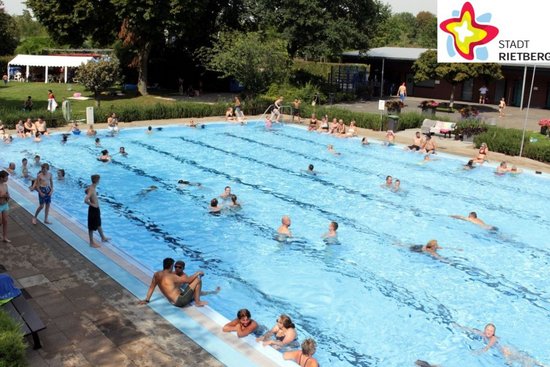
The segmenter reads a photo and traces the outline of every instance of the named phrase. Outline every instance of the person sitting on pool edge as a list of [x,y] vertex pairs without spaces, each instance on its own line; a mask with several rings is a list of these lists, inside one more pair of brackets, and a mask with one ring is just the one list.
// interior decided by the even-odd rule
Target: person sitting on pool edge
[[288,315],[283,314],[279,316],[279,317],[275,326],[269,331],[262,336],[256,339],[257,342],[262,342],[263,346],[271,345],[273,348],[278,349],[293,342],[297,339],[297,335],[296,331],[295,326]]
[[235,331],[239,338],[245,337],[249,335],[255,331],[258,327],[257,322],[252,319],[250,311],[247,309],[240,309],[237,313],[237,318],[224,325],[222,331],[225,332],[231,332]]
[[449,217],[456,219],[467,221],[477,225],[484,229],[491,230],[496,230],[497,228],[493,226],[487,224],[483,221],[477,217],[477,213],[475,212],[470,212],[468,216],[466,217],[459,215],[452,215]]
[[318,367],[319,365],[317,361],[313,356],[316,351],[316,343],[313,339],[309,338],[303,341],[301,345],[301,350],[290,351],[283,353],[283,358],[286,360],[291,360],[295,362],[302,367]]
[[[209,303],[200,300],[202,284],[201,278],[205,272],[199,271],[189,277],[184,274],[181,277],[173,273],[174,258],[165,258],[163,261],[163,270],[155,272],[153,276],[145,299],[139,302],[141,304],[149,303],[154,290],[158,286],[164,296],[176,307],[183,307],[194,300],[197,307],[203,307]],[[182,291],[179,287],[185,284],[189,285]]]

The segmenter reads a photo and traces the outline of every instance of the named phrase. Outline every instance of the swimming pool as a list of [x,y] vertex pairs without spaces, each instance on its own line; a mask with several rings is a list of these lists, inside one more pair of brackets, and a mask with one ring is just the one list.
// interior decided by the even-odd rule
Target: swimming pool
[[[168,127],[147,136],[142,129],[123,130],[117,138],[100,134],[102,147],[95,147],[91,138],[70,136],[68,144],[61,145],[59,135],[44,139],[40,144],[18,140],[2,149],[2,161],[19,163],[24,155],[40,154],[44,160],[67,171],[65,182],[57,182],[54,201],[85,225],[87,209],[83,202],[83,190],[93,172],[102,176],[99,188],[104,230],[117,246],[151,269],[159,269],[164,257],[184,258],[188,272],[205,269],[205,289],[222,286],[221,294],[207,298],[213,308],[230,319],[242,306],[250,309],[254,319],[271,328],[280,312],[289,314],[297,326],[300,341],[310,335],[320,343],[316,355],[322,366],[407,366],[420,359],[448,366],[502,366],[503,359],[490,353],[479,357],[470,352],[484,345],[453,326],[453,322],[482,329],[486,322],[494,322],[504,344],[510,344],[547,364],[550,359],[547,342],[550,301],[547,271],[550,260],[550,221],[546,216],[548,180],[528,173],[515,177],[494,175],[488,166],[467,172],[460,169],[464,160],[447,157],[422,165],[420,155],[378,145],[362,147],[356,139],[338,139],[287,126],[267,132],[260,123],[244,126],[213,124],[203,129]],[[208,201],[220,194],[228,184],[243,204],[242,210],[215,216],[207,213]],[[423,244],[435,237],[444,248],[441,261],[410,251],[397,244]],[[468,223],[447,217],[452,214],[466,215],[475,210],[483,220],[500,228],[497,232],[486,231]],[[272,238],[284,214],[291,215],[294,240],[282,243]],[[339,222],[339,244],[326,245],[321,238],[331,220]],[[95,159],[103,148],[113,153],[125,145],[129,157],[115,156],[112,163],[104,164]],[[380,187],[387,174],[402,180],[403,193],[393,193]],[[203,188],[177,186],[178,179],[200,182]],[[333,144],[342,155],[334,156],[326,152],[326,144]],[[311,162],[319,173],[314,176],[304,172]],[[153,184],[159,189],[140,196],[139,192]]]

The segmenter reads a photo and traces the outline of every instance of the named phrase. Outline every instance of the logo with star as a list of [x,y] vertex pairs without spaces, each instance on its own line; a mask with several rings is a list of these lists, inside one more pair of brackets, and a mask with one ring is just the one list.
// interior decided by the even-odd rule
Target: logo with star
[[486,47],[477,47],[488,43],[496,37],[499,32],[498,28],[485,23],[490,21],[491,13],[486,13],[476,18],[475,10],[470,2],[465,2],[463,5],[459,15],[455,17],[447,19],[440,23],[440,29],[449,34],[447,45],[449,55],[453,57],[456,52],[466,60],[472,60],[476,57],[475,52],[477,50],[477,58],[481,60],[487,59],[487,51]]

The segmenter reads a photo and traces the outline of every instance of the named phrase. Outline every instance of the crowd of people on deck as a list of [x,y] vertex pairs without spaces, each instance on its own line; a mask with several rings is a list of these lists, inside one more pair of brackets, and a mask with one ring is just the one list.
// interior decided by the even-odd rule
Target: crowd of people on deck
[[[192,303],[199,308],[209,304],[200,297],[220,292],[220,287],[216,287],[214,291],[202,291],[204,271],[198,271],[191,275],[184,273],[185,261],[166,258],[163,262],[163,269],[154,273],[146,297],[139,304],[149,303],[156,287],[160,289],[163,295],[176,307],[183,307]],[[255,334],[257,343],[277,349],[298,347],[298,337],[295,325],[287,314],[280,314],[275,325],[269,329],[253,320],[249,309],[238,309],[237,316],[222,327],[223,332],[235,332],[239,338]],[[50,224],[49,215],[51,200],[54,190],[54,182],[49,163],[42,163],[39,155],[33,157],[33,168],[40,168],[29,189],[38,193],[38,206],[32,219],[33,224],[37,223],[39,213],[44,209],[44,223]],[[101,226],[101,217],[96,189],[100,175],[91,175],[91,185],[86,188],[84,201],[88,206],[88,224],[90,247],[101,247],[93,240],[93,232],[98,231],[103,242],[110,241],[103,232]],[[326,114],[319,122],[313,113],[308,123],[308,130],[324,133],[343,138],[355,137],[358,133],[356,121],[351,121],[348,128],[342,119],[334,118],[329,124],[329,118]],[[9,175],[17,176],[15,163],[10,162],[8,168],[0,172],[0,207],[3,242],[11,242],[7,236],[7,218],[9,195],[7,183]],[[316,342],[308,337],[301,344],[301,348],[296,350],[288,350],[282,355],[285,359],[294,361],[302,367],[315,367],[319,364],[313,356],[316,351]],[[34,137],[38,143],[41,136],[49,135],[44,117],[39,117],[34,123],[29,117],[24,123],[21,119],[16,127],[18,137],[23,138]],[[223,193],[211,200],[208,210],[214,214],[219,214],[224,210],[236,210],[242,207],[230,186],[226,186]],[[432,161],[431,155],[436,154],[437,146],[430,134],[423,136],[420,132],[416,132],[411,145],[403,149],[424,153],[424,162]],[[483,331],[457,326],[467,331],[481,336],[487,345],[482,351],[486,351],[496,345],[506,358],[516,356],[511,348],[498,345],[494,324],[488,324]],[[439,258],[438,250],[443,249],[434,238],[425,245],[415,245],[409,246],[410,251],[424,253]],[[464,165],[464,169],[471,169],[488,161],[489,148],[483,142],[477,154]],[[233,107],[227,107],[226,119],[244,123],[245,119],[239,98],[235,97]],[[270,129],[272,124],[280,121],[283,97],[279,97],[275,102],[270,115],[266,117],[265,126]],[[284,214],[277,232],[278,238],[283,240],[292,237],[290,216]],[[452,215],[453,218],[470,222],[488,230],[497,230],[480,219],[474,211],[467,216]],[[400,191],[400,180],[388,175],[381,186],[394,192]],[[116,114],[112,112],[107,119],[107,128],[110,134],[119,133],[119,124]],[[521,173],[515,166],[509,167],[505,161],[496,168],[496,175]],[[323,239],[337,239],[338,222],[331,221],[328,226],[328,232],[323,235]],[[28,156],[21,160],[20,176],[25,179],[30,179]],[[395,145],[395,133],[388,129],[384,145]],[[102,162],[109,162],[112,158],[107,150],[103,149],[97,159]],[[300,100],[294,99],[294,115],[300,120]],[[80,135],[77,122],[70,123],[69,133]],[[201,187],[201,183],[179,180],[177,184]],[[65,170],[59,168],[57,172],[57,179],[61,182],[65,177]],[[86,135],[94,138],[97,133],[90,124]],[[326,151],[336,156],[340,155],[330,143]],[[142,196],[156,189],[156,185],[143,190]],[[424,367],[431,366],[428,362],[418,360],[416,364]],[[315,175],[314,167],[310,164],[306,172]],[[128,154],[123,146],[117,154],[124,156]],[[364,136],[361,140],[361,145],[369,145],[368,139]],[[0,135],[6,136],[4,128],[0,121]],[[95,138],[95,147],[101,147],[100,138]],[[62,144],[67,143],[67,134],[62,134]],[[150,134],[154,131],[150,125],[145,132]],[[189,127],[198,127],[194,122]]]

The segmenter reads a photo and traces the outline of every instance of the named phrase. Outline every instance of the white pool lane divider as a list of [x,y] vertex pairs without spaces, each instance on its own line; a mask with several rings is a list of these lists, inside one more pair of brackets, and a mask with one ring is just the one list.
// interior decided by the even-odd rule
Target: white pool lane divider
[[[233,367],[251,367],[255,366],[270,367],[296,367],[296,363],[283,360],[281,353],[270,347],[265,347],[255,341],[255,337],[238,338],[235,333],[222,333],[222,326],[229,320],[208,306],[200,308],[193,307],[178,308],[169,303],[163,295],[157,290],[147,306],[136,305],[136,307],[149,307],[198,344],[226,366]],[[89,247],[88,230],[73,217],[55,204],[55,195],[50,210],[50,216],[52,224],[46,226],[77,251],[116,281],[139,299],[144,299],[151,280],[152,271],[115,246],[111,243],[102,243],[102,247],[97,249]],[[10,195],[20,206],[33,215],[37,205],[37,199],[35,194],[30,192],[25,183],[15,178],[8,180]],[[83,211],[86,204],[82,203]]]

